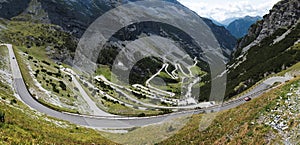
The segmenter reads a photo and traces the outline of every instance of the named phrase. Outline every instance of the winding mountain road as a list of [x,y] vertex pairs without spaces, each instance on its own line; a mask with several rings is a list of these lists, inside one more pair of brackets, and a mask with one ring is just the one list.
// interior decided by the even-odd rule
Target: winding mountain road
[[17,60],[16,60],[14,51],[11,44],[0,44],[0,46],[3,45],[7,46],[9,53],[11,67],[12,71],[13,79],[13,84],[16,92],[20,97],[23,102],[31,108],[39,112],[47,114],[49,116],[68,121],[75,124],[92,128],[105,129],[112,128],[128,128],[148,125],[158,123],[165,121],[182,116],[190,115],[195,114],[208,112],[213,112],[230,109],[242,104],[245,103],[244,98],[249,96],[253,98],[257,97],[266,91],[273,83],[278,82],[283,82],[290,79],[286,77],[273,77],[264,81],[264,82],[255,87],[255,88],[245,95],[235,100],[218,105],[201,109],[188,111],[178,112],[164,115],[149,117],[133,117],[111,116],[90,116],[73,114],[62,112],[56,111],[44,106],[32,97],[27,88],[24,82]]

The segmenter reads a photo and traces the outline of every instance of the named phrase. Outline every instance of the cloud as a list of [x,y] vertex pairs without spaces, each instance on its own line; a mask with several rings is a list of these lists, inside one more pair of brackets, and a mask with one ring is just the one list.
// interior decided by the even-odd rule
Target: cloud
[[238,17],[243,17],[247,15],[254,16],[262,16],[268,13],[268,12],[272,7],[273,5],[279,1],[280,0],[179,0],[182,4],[188,7],[192,10],[198,13],[200,16],[205,17],[212,18],[219,21],[222,21],[229,18]]

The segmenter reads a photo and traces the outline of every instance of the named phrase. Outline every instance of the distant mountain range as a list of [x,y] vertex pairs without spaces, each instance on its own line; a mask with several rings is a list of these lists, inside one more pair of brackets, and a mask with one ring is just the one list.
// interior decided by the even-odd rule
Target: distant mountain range
[[262,17],[258,16],[255,17],[247,16],[246,17],[237,19],[232,22],[226,27],[231,33],[231,34],[237,38],[240,38],[246,35],[248,31],[248,30],[252,24],[256,23],[257,21],[262,19]]
[[258,16],[253,17],[251,16],[246,16],[241,18],[235,17],[229,18],[220,22],[211,18],[210,18],[214,24],[220,26],[224,26],[234,37],[238,39],[241,38],[247,34],[248,30],[252,24],[256,23],[257,21],[262,19],[262,17]]
[[212,18],[207,18],[205,19],[210,19],[215,25],[222,26],[226,26],[224,24]]
[[220,23],[224,26],[227,26],[232,22],[240,18],[241,17],[230,17],[232,18],[228,18],[224,20],[219,22]]

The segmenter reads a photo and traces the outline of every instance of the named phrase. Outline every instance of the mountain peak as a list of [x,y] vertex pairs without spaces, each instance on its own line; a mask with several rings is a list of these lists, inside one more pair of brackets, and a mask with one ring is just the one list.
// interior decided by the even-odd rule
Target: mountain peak
[[249,16],[245,16],[245,17],[237,19],[238,20],[235,20],[228,25],[227,28],[231,33],[233,35],[237,38],[240,38],[246,35],[248,31],[249,27],[257,21],[261,19],[261,17],[259,16],[253,17]]

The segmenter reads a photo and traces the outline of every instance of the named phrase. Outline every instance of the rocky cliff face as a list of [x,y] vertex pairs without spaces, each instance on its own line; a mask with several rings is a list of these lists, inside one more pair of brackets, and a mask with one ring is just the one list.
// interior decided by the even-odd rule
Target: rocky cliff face
[[237,47],[239,49],[240,49],[252,43],[252,45],[258,44],[262,40],[267,37],[268,37],[274,33],[274,32],[280,28],[289,28],[297,23],[300,17],[300,1],[298,0],[283,0],[279,2],[270,10],[269,14],[265,15],[262,20],[251,26],[249,30],[247,35],[241,40]]
[[277,73],[299,62],[300,54],[299,48],[300,36],[300,0],[282,0],[275,5],[270,11],[270,13],[264,16],[263,20],[258,21],[257,23],[251,26],[247,35],[239,42],[238,47],[231,62],[228,65],[228,75],[227,95],[232,96],[241,92],[253,85],[258,81],[266,77],[271,74]]
[[[92,0],[83,0],[85,1],[79,0],[29,0],[30,2],[28,8],[25,10],[23,10],[23,13],[14,19],[25,20],[30,20],[34,19],[36,21],[39,19],[40,22],[52,23],[60,26],[66,30],[72,33],[76,37],[80,38],[88,26],[95,20],[103,14],[108,11],[120,5],[124,4],[128,2],[128,0],[96,0],[98,1]],[[166,0],[175,3],[179,3],[175,0]],[[135,1],[137,0],[130,0]]]

